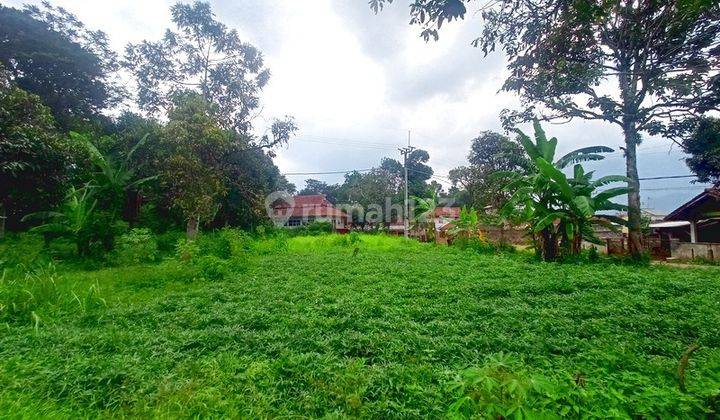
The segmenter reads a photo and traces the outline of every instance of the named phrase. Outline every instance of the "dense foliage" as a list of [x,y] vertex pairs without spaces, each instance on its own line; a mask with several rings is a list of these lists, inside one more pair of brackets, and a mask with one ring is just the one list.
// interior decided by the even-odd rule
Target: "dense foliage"
[[0,237],[4,234],[6,219],[9,227],[17,229],[21,218],[28,213],[45,209],[50,205],[57,204],[62,197],[62,186],[69,181],[70,174],[68,168],[72,162],[70,145],[57,131],[50,110],[42,104],[39,97],[0,81],[0,224]]
[[[176,258],[148,265],[130,265],[87,272],[64,265],[40,268],[26,275],[9,273],[0,281],[0,416],[33,417],[187,417],[272,417],[291,416],[330,417],[544,417],[699,418],[718,414],[720,383],[719,286],[716,268],[685,269],[597,264],[540,264],[522,255],[479,254],[388,237],[362,235],[350,246],[350,235],[253,239],[239,232],[230,230],[200,237],[191,247],[185,243]],[[682,353],[694,342],[701,346],[690,358],[684,373],[686,392],[680,391],[677,373]],[[31,254],[28,241],[21,241],[25,257]],[[353,262],[337,270],[341,261]]]
[[[641,230],[640,194],[637,166],[637,149],[642,133],[659,134],[678,140],[692,128],[697,117],[707,112],[720,110],[720,79],[716,76],[720,61],[720,3],[708,0],[628,1],[573,0],[501,0],[479,5],[474,15],[482,16],[483,24],[480,36],[472,43],[488,54],[500,48],[508,61],[508,76],[502,89],[519,93],[524,103],[523,110],[504,112],[507,126],[536,117],[564,121],[575,118],[606,121],[622,129],[625,144],[626,174],[629,179],[629,246],[636,255],[642,251]],[[464,19],[472,0],[423,0],[410,2],[411,24],[420,26],[425,39],[438,38],[443,22]],[[376,12],[392,0],[369,0],[370,5]]]
[[[507,175],[514,179],[504,187],[513,194],[503,209],[504,216],[510,220],[527,223],[531,234],[535,238],[536,248],[545,261],[553,261],[564,255],[578,255],[583,240],[603,245],[602,241],[596,237],[592,226],[598,224],[618,231],[620,226],[614,226],[610,222],[626,225],[626,221],[618,217],[595,212],[611,210],[627,210],[626,206],[614,203],[610,199],[627,193],[628,189],[624,187],[609,188],[598,192],[598,188],[617,182],[627,181],[627,177],[610,175],[592,181],[592,172],[586,173],[580,162],[604,159],[603,154],[613,150],[603,146],[587,147],[573,151],[556,160],[555,153],[558,142],[557,138],[548,139],[537,119],[534,123],[534,141],[521,131],[517,130],[522,145],[533,164],[527,175],[521,175],[511,172]],[[572,177],[568,177],[562,170],[574,163]]]
[[[257,226],[268,222],[263,204],[265,195],[281,189],[294,190],[272,161],[273,147],[287,143],[298,128],[291,117],[274,121],[262,136],[252,133],[249,113],[258,107],[260,94],[270,75],[263,65],[261,52],[239,40],[237,32],[216,20],[208,3],[176,4],[171,9],[177,32],[169,31],[160,46],[150,42],[128,46],[127,60],[133,62],[140,90],[126,92],[116,83],[119,61],[104,32],[91,30],[65,9],[45,3],[20,10],[0,6],[0,210],[0,237],[6,229],[21,230],[31,227],[44,233],[47,245],[59,238],[73,241],[80,255],[105,258],[113,249],[116,236],[126,233],[129,227],[143,227],[159,232],[185,226],[192,237],[204,226]],[[132,114],[120,100],[129,92],[146,115]],[[199,88],[190,80],[203,73],[204,77]],[[106,117],[110,110],[121,111],[116,118]],[[151,53],[160,47],[167,47],[159,56]]]
[[22,11],[0,5],[0,67],[9,71],[12,80],[19,88],[39,96],[44,104],[51,109],[60,126],[65,129],[85,127],[94,118],[98,118],[101,111],[118,102],[125,93],[113,76],[119,65],[116,55],[109,47],[107,36],[101,31],[90,31],[74,16],[62,8],[55,8],[46,1],[39,6],[28,6]]
[[469,205],[482,210],[497,210],[503,207],[510,197],[503,187],[508,181],[508,177],[503,175],[509,172],[522,174],[527,172],[531,164],[525,152],[519,143],[501,134],[489,131],[485,131],[471,141],[471,152],[468,156],[469,166],[463,166],[450,170],[449,175],[453,188],[450,192],[457,204]]
[[682,144],[684,151],[690,155],[686,160],[687,165],[697,176],[699,182],[720,182],[720,119],[716,118],[705,118],[700,120],[692,135],[685,139]]

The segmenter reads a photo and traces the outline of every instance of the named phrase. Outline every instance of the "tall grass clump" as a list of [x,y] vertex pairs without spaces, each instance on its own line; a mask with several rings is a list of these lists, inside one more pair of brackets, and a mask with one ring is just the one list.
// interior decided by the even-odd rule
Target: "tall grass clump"
[[37,325],[40,320],[40,311],[58,305],[61,295],[58,285],[59,276],[54,265],[50,264],[28,272],[23,275],[9,275],[5,270],[0,281],[0,322],[11,323],[33,323]]
[[54,264],[50,263],[48,265],[40,266],[24,273],[11,275],[5,270],[0,280],[0,323],[25,325],[32,324],[37,328],[41,323],[60,313],[75,313],[86,317],[90,316],[96,320],[107,306],[106,299],[102,297],[99,284],[97,280],[88,287],[80,286],[73,287],[65,282]]
[[221,280],[230,274],[245,271],[254,256],[261,255],[277,254],[287,250],[287,238],[281,234],[275,234],[257,238],[242,230],[229,228],[224,228],[218,231],[204,234],[195,240],[181,239],[176,246],[176,257],[189,268],[197,270],[197,277],[209,280]]

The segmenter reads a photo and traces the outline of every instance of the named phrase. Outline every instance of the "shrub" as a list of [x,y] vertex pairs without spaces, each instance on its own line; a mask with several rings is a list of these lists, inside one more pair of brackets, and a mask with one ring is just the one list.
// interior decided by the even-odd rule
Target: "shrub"
[[179,231],[169,231],[156,235],[156,240],[158,247],[159,253],[164,254],[171,253],[175,252],[177,244],[180,240],[184,239],[186,235],[185,232]]
[[185,238],[179,240],[176,244],[176,255],[178,259],[184,262],[190,262],[200,255],[200,248],[196,242],[196,241]]
[[224,259],[228,259],[236,257],[240,257],[252,252],[255,240],[246,232],[240,229],[224,228],[218,231],[201,235],[197,240],[197,244],[199,248],[199,255],[212,255]]
[[288,238],[282,231],[276,235],[254,241],[251,250],[255,255],[267,255],[283,253],[288,251]]
[[215,281],[224,279],[232,270],[230,261],[218,257],[213,255],[204,255],[196,258],[195,264],[198,268],[202,277],[207,280]]
[[23,233],[9,235],[0,241],[0,270],[6,268],[13,268],[19,265],[28,266],[32,266],[48,258],[44,248],[44,242],[41,235],[29,233]]
[[459,247],[460,249],[473,251],[481,254],[488,253],[494,253],[501,249],[503,249],[507,246],[499,246],[492,243],[483,239],[473,237],[469,238],[465,237],[459,237],[453,242],[453,246]]
[[332,222],[326,222],[314,221],[307,226],[307,230],[308,234],[313,235],[323,234],[332,232]]
[[588,251],[588,261],[592,262],[596,262],[600,259],[599,253],[596,247],[592,246]]
[[340,246],[354,246],[359,244],[363,242],[360,233],[356,231],[353,231],[346,235],[334,235],[330,236],[332,245]]
[[155,237],[149,229],[145,228],[136,228],[127,233],[122,235],[117,239],[115,248],[112,258],[115,263],[122,265],[129,265],[155,261],[158,255],[158,245]]

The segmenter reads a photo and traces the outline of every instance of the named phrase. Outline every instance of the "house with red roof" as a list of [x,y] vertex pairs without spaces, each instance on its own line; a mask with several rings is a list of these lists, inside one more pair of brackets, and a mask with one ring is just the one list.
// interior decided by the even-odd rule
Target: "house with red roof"
[[278,200],[273,206],[271,217],[276,225],[292,228],[308,225],[315,222],[327,222],[331,223],[334,231],[347,231],[349,227],[349,216],[343,211],[334,207],[334,205],[328,201],[324,195],[297,195],[286,199]]

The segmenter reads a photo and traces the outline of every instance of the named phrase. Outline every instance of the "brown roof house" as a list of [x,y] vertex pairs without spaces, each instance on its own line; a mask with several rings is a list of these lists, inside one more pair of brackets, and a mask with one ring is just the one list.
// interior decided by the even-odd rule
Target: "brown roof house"
[[307,225],[316,222],[328,222],[332,224],[333,230],[338,231],[347,231],[348,227],[348,215],[343,211],[334,207],[334,205],[328,201],[324,195],[297,195],[290,197],[278,200],[272,205],[272,211],[271,218],[276,225],[294,228]]
[[673,257],[684,259],[701,257],[713,260],[720,259],[720,182],[714,186],[705,190],[701,193],[666,216],[663,222],[650,224],[651,228],[659,230],[661,235],[667,236],[671,242],[671,251]]

